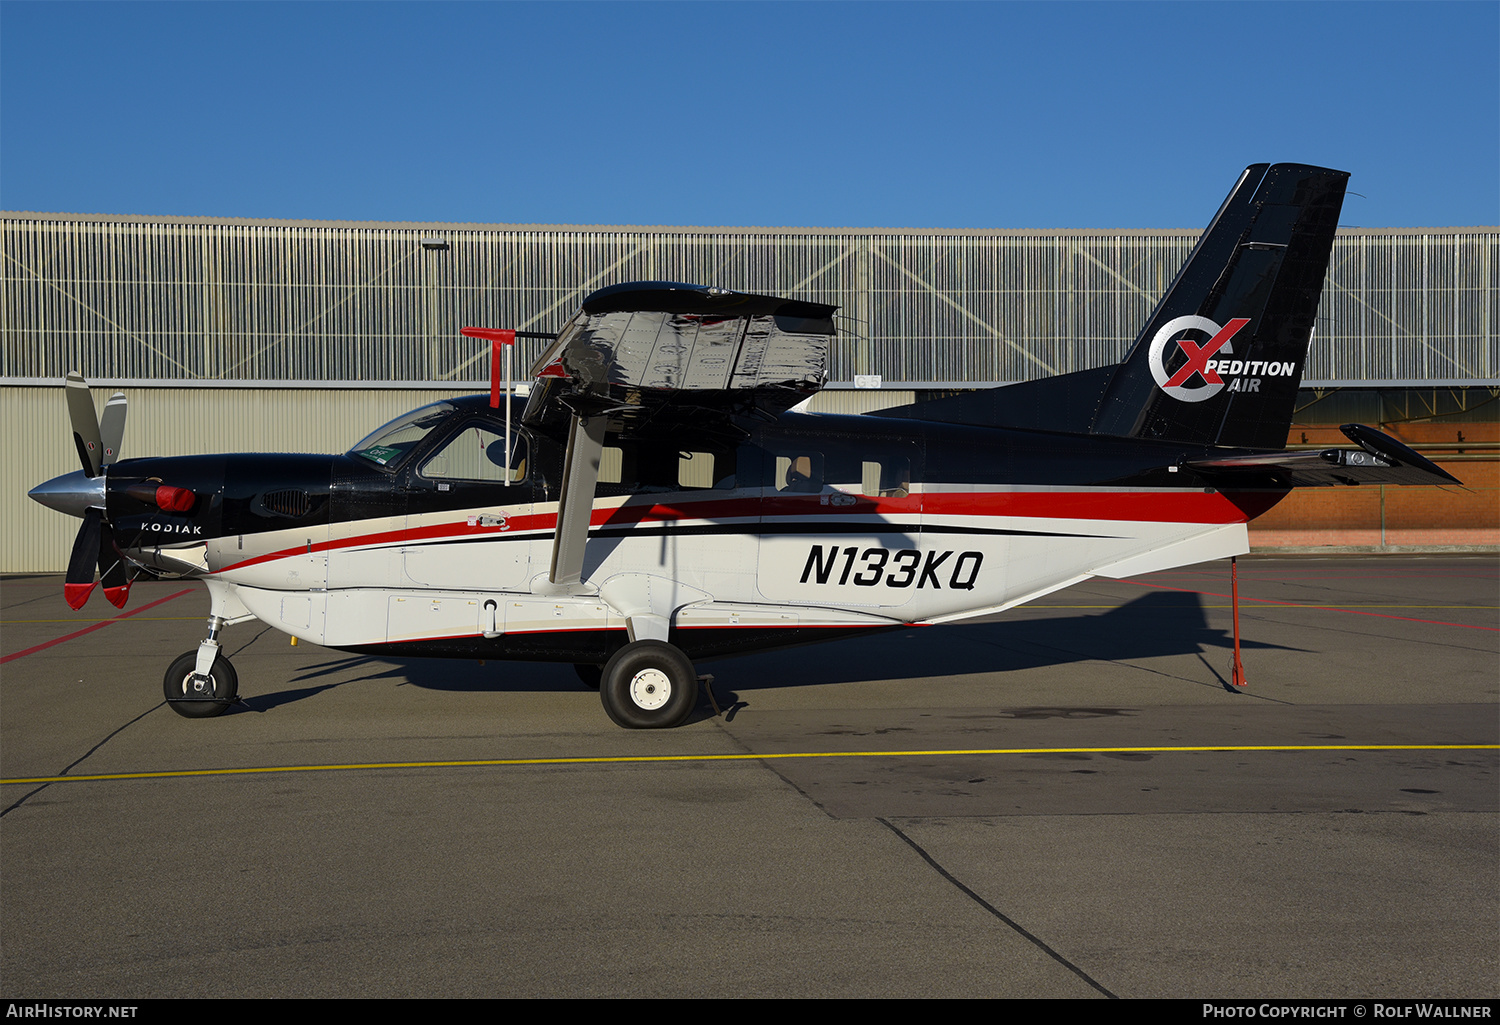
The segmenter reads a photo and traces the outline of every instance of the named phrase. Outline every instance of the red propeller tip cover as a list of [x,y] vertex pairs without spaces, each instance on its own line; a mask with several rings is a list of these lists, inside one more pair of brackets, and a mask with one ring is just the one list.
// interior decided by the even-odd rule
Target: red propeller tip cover
[[124,608],[128,600],[130,585],[127,584],[115,587],[104,587],[103,592],[106,599],[117,608]]
[[64,583],[64,597],[70,608],[76,611],[84,607],[96,584],[92,582],[87,584],[79,583]]

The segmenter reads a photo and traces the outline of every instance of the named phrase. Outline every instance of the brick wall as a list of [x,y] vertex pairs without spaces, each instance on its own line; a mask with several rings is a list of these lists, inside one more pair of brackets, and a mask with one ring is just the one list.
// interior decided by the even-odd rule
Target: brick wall
[[[1465,483],[1465,487],[1409,486],[1361,486],[1299,489],[1250,525],[1251,550],[1284,549],[1306,550],[1326,547],[1392,550],[1481,546],[1500,551],[1500,421],[1490,423],[1379,425]],[[1298,426],[1290,432],[1289,444],[1349,445],[1337,426]]]

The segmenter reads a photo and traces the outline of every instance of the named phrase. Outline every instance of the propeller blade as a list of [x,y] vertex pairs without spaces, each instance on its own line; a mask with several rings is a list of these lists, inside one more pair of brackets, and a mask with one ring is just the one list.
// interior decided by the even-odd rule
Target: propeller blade
[[85,474],[90,477],[98,476],[103,448],[96,411],[88,385],[78,372],[70,371],[66,380],[66,397],[73,434]]
[[102,444],[101,466],[106,466],[118,461],[126,419],[127,401],[124,392],[116,392],[111,396],[106,405],[100,421],[100,432]]
[[85,510],[83,521],[75,541],[65,578],[65,599],[70,608],[78,611],[85,605],[95,585],[95,568],[99,559],[103,516],[102,511],[92,507]]
[[128,600],[129,591],[132,581],[125,561],[108,530],[101,530],[98,554],[98,563],[102,587],[105,598],[117,608],[124,608]]

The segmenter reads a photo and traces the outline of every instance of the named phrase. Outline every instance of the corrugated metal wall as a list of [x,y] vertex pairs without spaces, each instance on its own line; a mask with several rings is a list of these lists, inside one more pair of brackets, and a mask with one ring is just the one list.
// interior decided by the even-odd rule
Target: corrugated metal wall
[[[683,280],[835,303],[843,308],[831,369],[834,382],[877,373],[889,384],[1016,381],[1116,362],[1197,238],[1192,232],[1057,233],[826,231],[803,229],[550,228],[459,225],[360,226],[87,218],[5,214],[0,275],[0,379],[57,379],[74,368],[93,379],[279,381],[480,381],[487,372],[482,347],[456,333],[465,323],[554,331],[592,289],[627,280]],[[1494,381],[1499,377],[1500,229],[1348,230],[1338,237],[1305,381]],[[440,235],[449,249],[423,249],[421,239]],[[522,366],[541,350],[536,341],[524,347]]]

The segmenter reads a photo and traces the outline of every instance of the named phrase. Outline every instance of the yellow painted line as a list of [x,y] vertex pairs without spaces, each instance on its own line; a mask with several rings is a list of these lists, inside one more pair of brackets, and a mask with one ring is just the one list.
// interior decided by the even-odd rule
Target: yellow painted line
[[0,785],[31,785],[48,783],[262,774],[267,773],[345,771],[387,769],[650,763],[759,761],[782,759],[843,758],[890,758],[1057,754],[1197,753],[1500,750],[1500,744],[1348,744],[1340,745],[1249,745],[1073,748],[958,749],[894,751],[803,752],[752,754],[686,754],[678,755],[569,757],[270,766],[0,779]]

